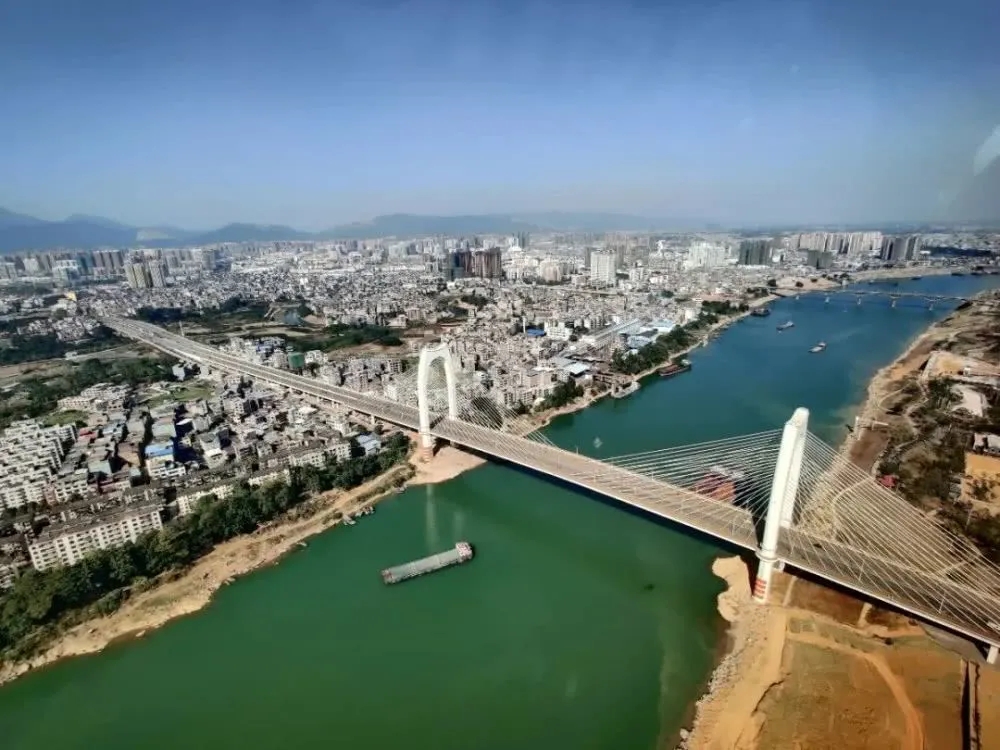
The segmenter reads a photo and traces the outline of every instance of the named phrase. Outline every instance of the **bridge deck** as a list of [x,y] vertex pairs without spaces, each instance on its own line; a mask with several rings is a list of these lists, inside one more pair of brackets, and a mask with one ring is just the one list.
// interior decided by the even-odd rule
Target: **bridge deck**
[[[438,437],[608,497],[739,546],[755,550],[758,542],[753,519],[748,511],[614,465],[522,437],[457,420],[443,418],[431,430]],[[846,546],[793,527],[781,530],[778,556],[794,567],[973,638],[993,643],[1000,642],[1000,592],[986,593],[951,581],[941,572],[924,571],[871,552]],[[107,322],[124,334],[183,359],[189,359],[225,371],[251,375],[260,380],[345,407],[409,429],[419,429],[417,408],[249,362],[147,324],[118,319]]]

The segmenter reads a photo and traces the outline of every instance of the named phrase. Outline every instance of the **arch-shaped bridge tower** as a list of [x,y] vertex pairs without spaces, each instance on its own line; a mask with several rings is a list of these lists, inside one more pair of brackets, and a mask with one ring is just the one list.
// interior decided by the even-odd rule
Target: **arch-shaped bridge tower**
[[418,400],[420,447],[422,460],[429,460],[433,454],[435,441],[430,431],[431,425],[428,390],[431,366],[435,361],[440,360],[443,366],[446,382],[448,401],[448,416],[453,419],[459,419],[456,376],[451,351],[446,342],[423,347],[420,353],[417,377],[417,396]]

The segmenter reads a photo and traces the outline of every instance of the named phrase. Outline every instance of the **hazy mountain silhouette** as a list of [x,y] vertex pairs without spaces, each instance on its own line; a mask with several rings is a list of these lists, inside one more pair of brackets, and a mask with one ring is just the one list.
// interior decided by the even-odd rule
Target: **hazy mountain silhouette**
[[586,232],[617,231],[639,231],[661,229],[706,228],[706,223],[693,220],[679,221],[623,214],[596,212],[531,212],[514,214],[483,214],[448,216],[436,216],[405,214],[394,214],[378,216],[368,222],[358,222],[334,227],[319,234],[324,238],[356,238],[386,236],[409,236],[499,234],[538,231],[573,231]]
[[42,220],[31,216],[14,212],[0,207],[0,229],[12,226],[26,226],[37,225],[47,223]]
[[24,250],[38,250],[62,248],[92,248],[106,246],[124,246],[135,243],[136,230],[131,228],[116,228],[81,220],[75,221],[68,220],[60,222],[44,222],[7,225],[0,224],[0,251],[9,252]]
[[114,229],[129,232],[136,232],[135,228],[117,221],[103,217],[83,214],[74,214],[65,219],[63,223],[92,224],[107,229]]
[[313,239],[315,235],[285,226],[279,225],[261,225],[241,223],[233,223],[216,230],[200,233],[194,233],[184,241],[191,244],[210,244],[228,242],[265,242],[287,240],[306,240]]

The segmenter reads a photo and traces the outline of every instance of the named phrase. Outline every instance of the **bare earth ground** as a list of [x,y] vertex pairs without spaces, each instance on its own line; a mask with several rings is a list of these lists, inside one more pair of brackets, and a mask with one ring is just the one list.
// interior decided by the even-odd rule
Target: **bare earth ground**
[[[693,730],[680,745],[687,750],[853,750],[860,747],[873,750],[960,750],[963,746],[963,660],[943,648],[907,619],[891,612],[879,612],[847,595],[791,575],[777,574],[770,605],[762,607],[750,601],[749,570],[740,558],[719,560],[712,569],[731,585],[720,597],[719,612],[732,622],[730,633],[734,648],[717,669],[707,694],[700,702]],[[979,710],[984,719],[1000,707],[997,673],[984,665]],[[990,715],[983,733],[982,749],[1000,746],[987,744],[987,737],[1000,744],[1000,721]]]
[[196,612],[207,605],[216,591],[234,578],[277,561],[295,547],[304,545],[306,539],[337,524],[340,517],[337,511],[354,510],[376,503],[395,482],[411,470],[405,466],[400,466],[348,492],[331,491],[308,502],[318,511],[306,518],[264,526],[255,533],[224,542],[182,574],[128,600],[118,611],[107,617],[88,621],[68,631],[45,651],[29,661],[0,665],[0,685],[29,671],[67,657],[96,652],[123,638],[137,637],[176,618]]
[[441,447],[429,462],[421,462],[415,455],[411,460],[411,464],[414,468],[416,474],[408,481],[408,485],[420,485],[440,483],[454,478],[464,472],[477,467],[485,463],[485,459],[446,445]]

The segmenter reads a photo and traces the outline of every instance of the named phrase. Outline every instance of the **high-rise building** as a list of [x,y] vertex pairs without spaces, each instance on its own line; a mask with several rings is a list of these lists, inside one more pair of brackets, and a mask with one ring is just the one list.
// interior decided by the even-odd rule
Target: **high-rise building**
[[166,286],[166,279],[167,273],[166,264],[162,261],[151,261],[148,268],[151,285],[156,288],[161,288]]
[[917,235],[907,235],[893,236],[889,235],[882,239],[880,256],[883,261],[890,263],[904,262],[915,260],[919,254],[921,247],[921,237]]
[[695,242],[688,249],[684,267],[691,268],[715,267],[724,265],[727,261],[728,253],[727,249],[723,246],[707,242]]
[[745,240],[741,242],[739,250],[738,263],[741,265],[758,266],[769,265],[771,261],[771,254],[770,241],[763,239],[759,240]]
[[538,265],[538,276],[544,281],[550,283],[557,283],[563,281],[563,268],[559,261],[552,259],[545,259]]
[[498,279],[502,277],[502,252],[500,248],[491,248],[486,250],[472,249],[465,249],[457,250],[450,255],[447,267],[446,274],[449,279],[468,277]]
[[133,289],[142,289],[149,288],[152,284],[149,272],[143,264],[139,263],[129,263],[125,265],[125,274],[128,285]]
[[595,283],[614,286],[616,282],[616,257],[614,252],[608,251],[592,252],[590,263],[590,280]]

